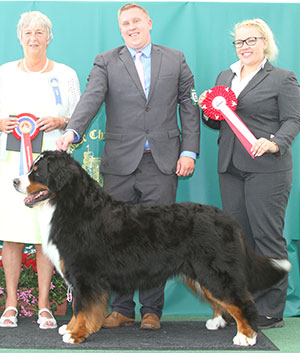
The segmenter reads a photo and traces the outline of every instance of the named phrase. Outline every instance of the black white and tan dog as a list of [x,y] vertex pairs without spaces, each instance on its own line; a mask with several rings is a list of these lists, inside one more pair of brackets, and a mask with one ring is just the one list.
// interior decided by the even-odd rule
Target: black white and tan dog
[[227,326],[227,317],[234,318],[237,324],[237,334],[233,340],[234,344],[246,346],[255,344],[257,335],[257,312],[252,296],[255,291],[269,288],[286,275],[290,268],[290,263],[285,259],[273,259],[258,255],[248,249],[245,245],[240,227],[229,215],[215,207],[193,203],[179,203],[171,205],[145,207],[141,205],[130,205],[123,202],[113,201],[67,152],[47,151],[40,155],[34,163],[28,175],[15,179],[14,183],[16,190],[28,194],[24,203],[30,207],[40,205],[41,221],[44,225],[43,234],[43,248],[66,281],[73,289],[73,316],[68,324],[60,328],[59,333],[63,335],[63,341],[69,343],[79,343],[100,329],[107,312],[108,301],[111,291],[130,293],[137,289],[148,289],[162,284],[168,279],[175,276],[182,277],[187,286],[200,296],[204,296],[210,303],[214,312],[214,317],[206,323],[207,329],[217,329]]

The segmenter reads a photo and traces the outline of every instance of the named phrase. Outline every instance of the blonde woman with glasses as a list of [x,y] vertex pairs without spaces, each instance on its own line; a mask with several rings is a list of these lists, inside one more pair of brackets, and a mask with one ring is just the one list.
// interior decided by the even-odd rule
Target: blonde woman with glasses
[[[248,153],[225,121],[211,120],[203,113],[203,122],[212,128],[220,130],[219,137],[218,170],[223,209],[231,213],[243,228],[247,244],[257,253],[273,257],[288,257],[286,243],[283,234],[284,218],[292,182],[292,162],[291,145],[300,130],[300,95],[299,86],[296,75],[291,71],[273,66],[271,62],[275,61],[278,51],[273,34],[267,24],[262,19],[244,20],[235,26],[233,45],[239,60],[231,65],[229,69],[221,72],[217,78],[216,84],[230,87],[234,92],[238,100],[236,113],[248,127],[257,139],[252,148],[254,160]],[[259,315],[258,322],[259,328],[264,329],[284,326],[283,315],[285,305],[288,280],[286,278],[267,292],[255,294],[255,300]],[[200,97],[198,103],[200,107],[207,93],[206,90]]]

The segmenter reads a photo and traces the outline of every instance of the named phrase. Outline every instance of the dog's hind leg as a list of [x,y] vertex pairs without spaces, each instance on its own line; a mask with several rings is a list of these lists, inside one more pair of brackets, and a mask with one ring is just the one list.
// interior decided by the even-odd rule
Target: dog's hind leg
[[76,344],[81,342],[87,338],[91,334],[99,331],[101,327],[107,312],[108,302],[109,297],[108,294],[103,294],[97,301],[84,302],[83,308],[73,317],[67,326],[66,332],[63,336],[63,341],[67,343]]
[[256,309],[251,297],[243,299],[232,299],[233,303],[228,303],[225,301],[215,298],[212,293],[197,281],[191,280],[185,280],[186,285],[195,293],[199,296],[203,297],[204,296],[211,305],[214,312],[214,317],[205,324],[208,329],[218,329],[226,326],[229,321],[228,313],[233,317],[237,324],[237,334],[233,340],[233,344],[244,346],[255,345],[257,335],[255,322],[253,322],[253,318],[256,318]]
[[257,336],[256,327],[254,320],[257,314],[255,306],[251,296],[243,298],[238,298],[230,299],[230,303],[221,300],[214,297],[210,291],[203,286],[200,286],[208,299],[224,309],[233,317],[237,324],[237,335],[233,338],[233,343],[237,345],[244,346],[255,345]]
[[233,319],[231,317],[226,310],[215,302],[209,299],[205,294],[205,293],[202,289],[200,283],[197,281],[192,280],[188,279],[185,279],[184,281],[188,288],[192,290],[194,294],[201,297],[201,298],[206,300],[210,305],[213,311],[213,318],[206,321],[206,328],[209,330],[217,330],[225,327],[231,322],[230,318]]

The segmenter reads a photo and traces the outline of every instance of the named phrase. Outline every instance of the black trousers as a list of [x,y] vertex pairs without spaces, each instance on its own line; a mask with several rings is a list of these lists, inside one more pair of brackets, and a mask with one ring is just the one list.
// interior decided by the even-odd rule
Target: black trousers
[[[247,245],[257,253],[277,258],[288,258],[286,241],[283,235],[284,220],[286,208],[292,184],[292,170],[268,173],[257,173],[245,172],[238,170],[232,163],[226,173],[220,173],[219,178],[223,209],[232,215],[239,223],[242,227]],[[254,298],[259,314],[278,318],[282,318],[285,305],[288,280],[287,276],[283,280],[266,292],[255,293]]]
[[[123,201],[128,203],[148,205],[171,204],[175,202],[178,179],[176,174],[168,175],[161,172],[157,167],[151,153],[144,153],[143,157],[137,169],[132,174],[124,176],[107,174],[103,174],[104,182],[104,191],[112,196],[113,199]],[[161,318],[164,301],[164,285],[161,287],[145,291],[139,291],[139,300],[142,305],[140,310],[142,317],[147,313],[154,313]],[[123,295],[115,292],[111,305],[112,311],[116,311],[130,318],[135,318],[135,303],[133,300],[134,292],[130,295]]]

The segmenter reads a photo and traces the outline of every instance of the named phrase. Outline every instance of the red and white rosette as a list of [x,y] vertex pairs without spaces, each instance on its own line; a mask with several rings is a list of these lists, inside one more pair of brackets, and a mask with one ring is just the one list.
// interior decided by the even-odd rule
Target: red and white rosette
[[39,132],[39,128],[36,127],[36,121],[39,119],[33,115],[29,113],[23,113],[16,116],[18,119],[18,126],[13,130],[13,134],[17,139],[21,140],[20,153],[20,175],[28,173],[33,162],[32,147],[31,141],[37,136]]
[[254,159],[254,155],[251,151],[252,146],[257,139],[256,138],[241,119],[234,111],[237,106],[237,101],[236,97],[234,93],[229,87],[223,86],[216,86],[209,90],[205,98],[202,103],[202,108],[205,114],[210,118],[216,120],[225,120],[252,158]]

